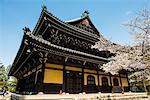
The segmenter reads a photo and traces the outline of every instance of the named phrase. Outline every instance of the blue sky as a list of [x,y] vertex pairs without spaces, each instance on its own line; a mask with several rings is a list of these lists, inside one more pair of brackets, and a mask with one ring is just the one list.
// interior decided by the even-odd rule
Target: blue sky
[[27,25],[32,31],[40,15],[41,9],[43,4],[47,6],[48,10],[58,17],[59,18],[65,21],[65,20],[69,20],[78,17],[80,17],[84,10],[88,10],[90,14],[89,15],[92,21],[101,34],[108,39],[110,39],[114,42],[115,42],[123,44],[128,43],[128,42],[131,38],[126,28],[122,26],[122,23],[132,18],[136,12],[145,7],[149,7],[150,9],[150,0],[0,0],[0,62],[2,62],[6,67],[8,64],[12,64],[15,57],[19,48],[23,35],[22,27],[23,28]]

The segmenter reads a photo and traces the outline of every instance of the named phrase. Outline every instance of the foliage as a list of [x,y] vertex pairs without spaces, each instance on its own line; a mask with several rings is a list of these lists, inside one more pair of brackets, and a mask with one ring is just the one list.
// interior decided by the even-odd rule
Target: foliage
[[17,79],[15,77],[9,76],[8,75],[9,70],[11,66],[12,65],[8,65],[8,66],[6,69],[2,63],[0,63],[0,91],[3,86],[7,86],[9,91],[14,92],[15,92],[17,81]]
[[4,83],[5,85],[8,79],[7,73],[6,73],[4,65],[1,63],[0,66],[0,82]]
[[7,84],[9,91],[13,92],[17,91],[16,90],[17,79],[15,77],[11,76],[10,76],[8,81]]
[[110,62],[106,64],[104,64],[101,68],[107,72],[109,72],[113,74],[118,74],[119,71],[123,69],[124,69],[133,73],[128,77],[132,80],[135,76],[137,81],[148,80],[150,80],[150,11],[149,11],[146,9],[142,10],[141,10],[133,20],[129,20],[131,21],[125,23],[124,26],[125,26],[129,29],[129,33],[134,37],[134,45],[132,46],[123,46],[116,44],[104,39],[101,35],[100,40],[100,41],[95,44],[92,48],[96,48],[100,50],[107,50],[113,53],[115,53],[115,56],[111,57]]

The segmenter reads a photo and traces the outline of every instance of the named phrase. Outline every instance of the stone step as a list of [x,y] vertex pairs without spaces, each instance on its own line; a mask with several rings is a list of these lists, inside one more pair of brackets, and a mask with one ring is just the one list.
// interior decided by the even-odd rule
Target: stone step
[[126,93],[122,94],[118,93],[97,93],[93,94],[60,94],[62,95],[56,94],[45,94],[29,95],[23,95],[15,94],[11,94],[11,98],[12,96],[11,100],[148,100],[148,97],[146,93]]

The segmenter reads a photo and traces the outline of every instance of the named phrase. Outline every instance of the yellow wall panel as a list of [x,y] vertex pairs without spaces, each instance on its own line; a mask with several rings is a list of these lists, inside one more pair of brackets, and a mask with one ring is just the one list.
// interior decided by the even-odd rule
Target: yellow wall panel
[[63,65],[60,65],[47,63],[44,65],[47,67],[54,68],[63,69]]
[[82,68],[78,68],[69,66],[66,66],[65,69],[67,70],[78,71],[82,71]]
[[99,71],[99,74],[108,75],[110,74],[108,73],[103,71]]
[[99,74],[106,74],[102,71],[99,71]]
[[91,75],[95,77],[95,82],[98,87],[98,80],[97,75],[84,73],[84,85],[87,85],[87,76],[90,75]]
[[126,75],[120,74],[121,77],[126,77]]
[[95,73],[97,73],[97,71],[95,70],[84,69],[84,72]]
[[108,84],[110,87],[110,77],[108,76],[103,75],[99,75],[100,87],[102,84],[102,77],[106,77],[108,80]]
[[63,71],[58,70],[46,69],[45,68],[44,77],[44,83],[57,83],[62,84],[63,82]]
[[122,86],[128,86],[128,83],[127,78],[121,78],[122,84]]
[[87,78],[88,74],[84,73],[84,85],[87,85]]

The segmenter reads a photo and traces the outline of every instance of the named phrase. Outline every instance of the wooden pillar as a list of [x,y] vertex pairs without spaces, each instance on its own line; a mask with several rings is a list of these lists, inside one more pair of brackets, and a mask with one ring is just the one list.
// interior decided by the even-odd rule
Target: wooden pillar
[[37,82],[38,74],[37,65],[36,67],[35,76],[34,83],[35,85],[34,87],[35,89],[34,88],[35,92],[36,94],[38,92],[37,87]]
[[82,92],[85,92],[84,81],[84,67],[86,63],[86,60],[85,60],[82,66]]
[[38,87],[38,92],[44,92],[45,88],[44,90],[44,83],[43,85],[44,78],[45,64],[47,60],[47,57],[48,53],[41,53],[40,51],[40,55],[39,53],[40,57],[39,60],[42,65],[42,67],[41,71],[42,69],[41,74],[41,78],[39,83],[37,84],[39,84]]
[[97,72],[98,84],[98,92],[100,92],[100,86],[99,73],[99,68],[97,66]]
[[130,92],[130,85],[128,75],[127,71],[126,73],[126,77],[128,82],[128,88]]
[[36,68],[34,79],[34,92],[37,93],[37,87],[36,89],[37,81],[37,65]]
[[62,91],[65,92],[66,92],[66,74],[65,67],[65,63],[63,66],[63,78]]
[[18,79],[17,82],[16,88],[16,92],[19,92],[20,88],[20,79]]
[[119,72],[120,85],[121,85],[122,93],[123,91],[122,82],[121,77]]
[[122,88],[122,82],[121,77],[119,72],[119,76],[121,88]]
[[42,87],[42,91],[39,92],[44,92],[45,88],[44,90],[44,83],[43,85],[44,77],[45,65],[45,63],[43,59],[42,62],[42,78],[41,83]]
[[112,92],[113,85],[112,84],[111,73],[109,73],[110,85],[111,89],[110,87],[110,90]]
[[67,86],[66,81],[66,69],[65,71],[66,67],[66,63],[68,59],[68,58],[67,56],[64,60],[63,67],[63,81],[62,88],[62,92],[66,92],[66,84]]
[[85,92],[84,87],[84,66],[82,66],[82,92]]

